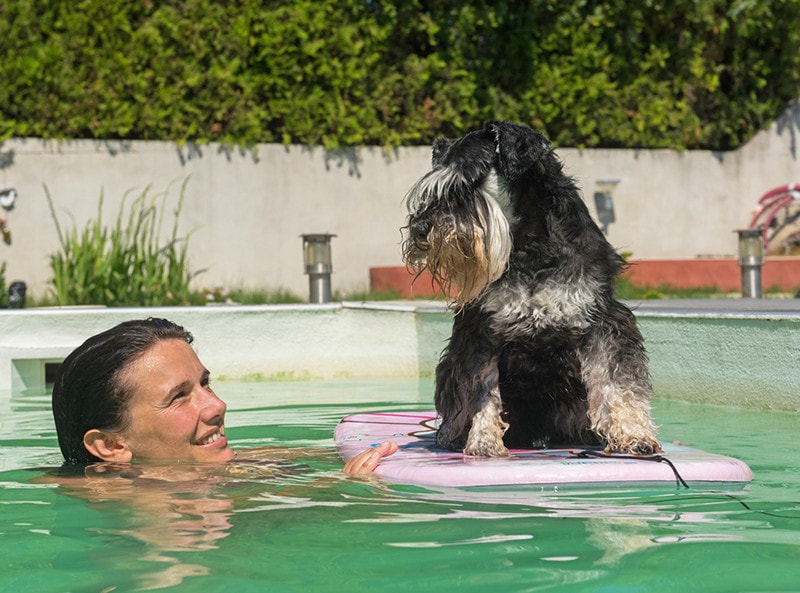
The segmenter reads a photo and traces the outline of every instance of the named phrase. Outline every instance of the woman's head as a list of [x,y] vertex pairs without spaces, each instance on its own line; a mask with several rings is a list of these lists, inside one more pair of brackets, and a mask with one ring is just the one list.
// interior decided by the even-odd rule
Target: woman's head
[[164,459],[204,461],[228,461],[234,456],[224,436],[225,405],[212,391],[208,382],[209,375],[190,346],[193,338],[185,329],[167,320],[152,318],[125,322],[90,338],[69,355],[61,365],[54,384],[52,404],[60,448],[66,460],[72,463],[86,463],[98,461],[130,461],[134,459]]

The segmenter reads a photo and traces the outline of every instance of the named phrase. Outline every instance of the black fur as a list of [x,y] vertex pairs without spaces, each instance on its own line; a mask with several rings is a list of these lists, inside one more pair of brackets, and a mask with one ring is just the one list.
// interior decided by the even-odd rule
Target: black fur
[[409,216],[403,248],[406,262],[419,270],[428,269],[445,288],[477,285],[458,297],[452,335],[436,369],[436,408],[443,419],[436,440],[447,449],[464,449],[466,454],[496,456],[508,454],[505,447],[526,447],[558,443],[604,443],[609,452],[650,453],[660,449],[649,412],[651,389],[643,341],[632,312],[614,297],[615,279],[625,264],[593,220],[572,177],[567,176],[548,139],[528,127],[505,122],[494,122],[455,141],[438,140],[433,147],[432,170],[413,187],[408,195]]

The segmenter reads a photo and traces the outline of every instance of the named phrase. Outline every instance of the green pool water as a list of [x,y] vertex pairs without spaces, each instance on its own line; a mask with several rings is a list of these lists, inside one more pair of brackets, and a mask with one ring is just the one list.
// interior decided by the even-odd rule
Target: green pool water
[[214,388],[229,404],[228,433],[237,450],[266,446],[289,446],[282,463],[241,463],[240,473],[197,477],[190,467],[165,468],[169,480],[145,479],[127,474],[100,480],[88,490],[46,483],[60,460],[46,394],[12,394],[0,399],[0,574],[3,592],[101,592],[142,590],[329,593],[442,591],[507,592],[725,592],[800,591],[800,414],[760,412],[657,400],[654,411],[661,438],[740,458],[750,465],[756,478],[746,490],[722,491],[687,489],[538,492],[534,489],[442,490],[347,479],[338,472],[341,463],[333,451],[332,430],[341,417],[358,411],[431,409],[432,384],[429,380],[337,381],[320,382],[216,383]]

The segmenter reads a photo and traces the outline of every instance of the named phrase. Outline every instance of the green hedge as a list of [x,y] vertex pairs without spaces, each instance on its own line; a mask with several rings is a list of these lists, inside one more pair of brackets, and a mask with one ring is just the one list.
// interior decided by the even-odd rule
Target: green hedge
[[457,136],[489,119],[512,119],[536,125],[562,146],[709,148],[735,148],[780,113],[800,92],[800,0],[676,0],[669,2],[654,0],[462,0],[230,0],[6,0],[0,4],[0,139],[19,137],[217,141],[245,146],[260,142],[297,143],[326,146],[426,144],[439,135]]

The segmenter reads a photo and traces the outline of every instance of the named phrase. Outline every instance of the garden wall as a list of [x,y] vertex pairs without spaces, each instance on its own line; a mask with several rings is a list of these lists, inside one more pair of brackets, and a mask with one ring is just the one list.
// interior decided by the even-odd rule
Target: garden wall
[[[213,144],[196,146],[159,142],[46,141],[28,138],[0,142],[0,188],[13,186],[19,195],[12,209],[0,211],[12,234],[9,242],[0,243],[0,261],[8,262],[7,281],[24,280],[32,293],[40,294],[48,288],[48,255],[58,248],[56,230],[45,197],[45,186],[50,190],[61,227],[80,226],[97,215],[99,195],[104,194],[103,217],[111,224],[127,191],[139,192],[149,185],[155,193],[167,190],[164,230],[169,231],[181,181],[189,177],[180,225],[183,233],[191,232],[189,253],[193,268],[206,270],[195,279],[195,287],[286,288],[300,295],[308,295],[308,278],[304,275],[300,234],[316,232],[333,233],[333,290],[368,290],[370,268],[400,265],[400,228],[404,224],[406,191],[429,166],[429,147],[405,147],[389,152],[373,147],[332,151],[301,146],[261,145],[250,151]],[[559,149],[567,171],[578,179],[594,215],[593,193],[599,180],[619,179],[613,196],[616,219],[609,227],[608,238],[618,249],[639,260],[732,257],[736,249],[735,229],[747,226],[758,198],[770,188],[800,180],[797,141],[800,106],[794,104],[771,126],[735,152],[587,149]]]

